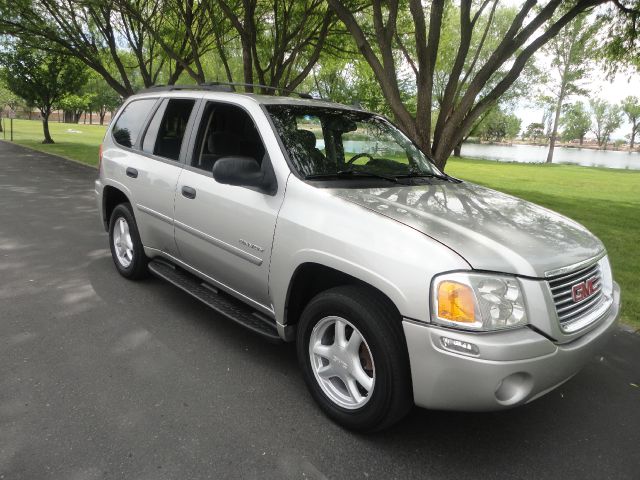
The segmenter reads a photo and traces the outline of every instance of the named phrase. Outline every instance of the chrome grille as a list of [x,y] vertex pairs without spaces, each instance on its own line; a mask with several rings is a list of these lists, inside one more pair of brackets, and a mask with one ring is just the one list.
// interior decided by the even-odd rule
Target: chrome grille
[[[604,300],[604,295],[602,289],[602,278],[599,264],[596,262],[588,266],[569,273],[549,278],[548,283],[553,297],[560,326],[564,329],[574,322],[583,318],[598,309],[602,304]],[[594,282],[595,292],[585,298],[574,303],[572,292],[572,288],[580,283],[595,276]]]

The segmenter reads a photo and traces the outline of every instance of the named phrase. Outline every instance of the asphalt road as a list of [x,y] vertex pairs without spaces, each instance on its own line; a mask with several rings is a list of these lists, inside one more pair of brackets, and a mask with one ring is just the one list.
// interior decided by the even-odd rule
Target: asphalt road
[[415,409],[406,420],[388,432],[366,436],[352,434],[331,423],[315,406],[298,371],[293,347],[273,345],[221,318],[179,290],[154,278],[137,284],[123,280],[114,270],[107,248],[107,236],[99,227],[93,194],[94,169],[0,142],[0,479],[62,479],[333,478],[513,479],[517,478],[640,479],[640,336],[620,330],[605,351],[563,387],[529,405],[500,413],[468,414]]

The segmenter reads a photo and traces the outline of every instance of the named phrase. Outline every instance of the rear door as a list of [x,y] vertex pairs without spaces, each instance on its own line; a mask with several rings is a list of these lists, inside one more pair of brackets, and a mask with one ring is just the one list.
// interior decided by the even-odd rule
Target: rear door
[[262,137],[266,132],[260,132],[250,114],[243,107],[220,102],[207,102],[203,107],[197,135],[192,153],[178,182],[175,209],[175,235],[179,250],[185,262],[215,280],[217,285],[250,301],[263,310],[271,310],[268,289],[269,264],[277,215],[283,199],[283,186],[279,185],[276,193],[271,195],[244,187],[219,184],[212,177],[212,167],[219,158],[226,156],[249,156],[254,158],[266,168],[270,168],[270,161]]
[[126,119],[128,105],[112,130],[115,142],[126,142],[122,146],[127,147],[127,143],[131,143],[122,160],[122,180],[133,194],[134,210],[142,241],[145,247],[156,249],[176,256],[177,252],[174,236],[173,217],[176,186],[182,169],[181,158],[181,150],[191,122],[198,100],[193,98],[165,98],[158,101],[149,117],[148,126],[132,140],[130,133],[144,125],[134,123],[138,118]]

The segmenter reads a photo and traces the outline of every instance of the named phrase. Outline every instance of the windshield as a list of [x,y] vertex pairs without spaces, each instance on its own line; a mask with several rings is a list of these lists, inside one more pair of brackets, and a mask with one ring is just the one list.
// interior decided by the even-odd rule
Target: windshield
[[392,178],[406,176],[439,176],[443,175],[409,139],[389,122],[371,113],[332,108],[291,105],[270,105],[266,107],[296,169],[305,178],[321,178],[345,174],[368,174],[385,178]]

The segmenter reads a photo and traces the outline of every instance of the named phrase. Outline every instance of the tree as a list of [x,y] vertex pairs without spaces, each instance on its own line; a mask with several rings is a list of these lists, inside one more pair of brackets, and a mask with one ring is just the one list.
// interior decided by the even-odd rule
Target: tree
[[[434,75],[432,119],[432,129],[436,124],[437,118],[445,102],[446,89],[453,69],[460,40],[459,8],[454,2],[446,3],[439,44],[439,50]],[[493,51],[498,45],[509,28],[513,17],[517,11],[511,7],[500,6],[499,2],[494,2],[488,14],[479,17],[476,29],[479,35],[474,35],[471,40],[469,50],[475,53],[474,57],[467,60],[465,67],[467,77],[472,72],[474,64],[479,65],[486,63]],[[534,62],[528,62],[516,81],[482,114],[474,122],[471,128],[454,147],[454,156],[460,156],[463,142],[473,136],[478,136],[477,131],[487,117],[497,110],[510,111],[525,97],[529,96],[533,87],[541,82],[542,76]],[[405,34],[398,40],[398,44],[413,51],[412,36]],[[496,75],[485,85],[485,91],[493,88],[500,80],[500,76]],[[416,112],[414,94],[412,105],[403,100],[411,112]],[[417,65],[411,68],[417,74]],[[411,85],[411,81],[404,80],[405,84]],[[467,82],[463,77],[462,84]]]
[[[6,87],[3,82],[0,81],[0,132],[4,131],[3,130],[2,118],[5,108],[15,109],[16,106],[19,100],[17,96]],[[0,80],[4,76],[0,71]]]
[[[83,0],[0,0],[0,33],[14,36],[35,48],[62,51],[79,60],[96,72],[119,94],[126,97],[134,93],[135,89],[134,77],[139,77],[144,86],[151,86],[160,80],[170,84],[174,83],[184,71],[198,80],[204,78],[190,66],[211,49],[210,28],[206,15],[194,14],[200,2],[183,2],[168,0],[158,2],[154,0],[117,0],[106,2]],[[180,5],[183,15],[176,13]],[[184,18],[189,18],[191,22],[185,23]]]
[[618,69],[630,67],[640,70],[640,0],[613,0],[615,6],[611,6],[602,14],[609,28],[604,32],[606,36],[602,51],[603,56],[608,60],[604,64],[611,74],[615,73]]
[[[549,0],[535,12],[536,0],[526,0],[516,11],[508,28],[501,36],[500,40],[481,63],[476,60],[484,49],[484,41],[479,42],[478,48],[471,48],[472,38],[484,36],[484,31],[492,27],[491,14],[495,8],[496,0],[482,0],[474,10],[472,0],[461,0],[459,11],[459,43],[444,91],[440,109],[432,132],[433,87],[446,2],[442,0],[433,0],[426,9],[420,0],[397,1],[365,0],[358,7],[346,0],[327,0],[353,36],[358,47],[371,67],[400,127],[426,152],[430,152],[439,167],[443,168],[452,150],[472,127],[476,120],[494,104],[515,82],[534,53],[556,36],[562,29],[579,15],[609,0],[581,0],[568,2]],[[414,74],[417,93],[417,108],[414,115],[402,100],[398,83],[398,71],[404,63],[410,64]],[[415,53],[398,45],[398,38],[412,36]],[[411,20],[408,31],[401,30],[403,19],[408,15]],[[404,53],[405,61],[401,63],[395,54],[396,46]],[[562,6],[564,13],[552,20]],[[480,19],[487,15],[484,30]]]
[[96,112],[99,117],[100,126],[104,124],[104,120],[107,113],[115,111],[121,104],[123,99],[101,77],[94,72],[90,76],[82,91],[89,99],[88,108],[89,112]]
[[[224,14],[239,37],[242,55],[243,74],[244,82],[250,84],[254,83],[254,72],[259,84],[292,90],[298,87],[310,73],[327,46],[326,41],[336,20],[333,13],[324,0],[273,0],[269,1],[247,0],[217,0],[216,4]],[[225,49],[221,46],[221,57],[228,58]],[[253,91],[252,87],[247,87],[247,91]]]
[[67,123],[78,123],[82,114],[87,110],[92,99],[90,95],[80,95],[72,93],[64,96],[56,104],[57,108],[62,109],[64,113],[64,121]]
[[173,84],[184,70],[196,83],[204,83],[206,79],[203,64],[203,57],[217,45],[216,40],[217,25],[224,20],[221,12],[210,8],[215,0],[201,1],[166,0],[162,1],[150,0],[113,0],[112,3],[125,23],[125,33],[133,45],[138,65],[144,66],[150,56],[145,47],[147,43],[155,48],[155,53],[162,62],[156,62],[158,68],[153,78],[145,68],[141,68],[145,86],[150,86],[155,84],[164,64],[164,60],[168,59],[175,62],[175,66],[166,83]]
[[545,124],[541,123],[534,122],[529,124],[523,133],[523,138],[529,139],[535,143],[538,138],[543,138],[545,135],[544,129],[544,125]]
[[586,93],[580,86],[580,82],[587,73],[589,65],[589,59],[593,57],[595,50],[595,32],[598,27],[598,22],[588,23],[585,13],[577,17],[546,45],[543,50],[552,59],[551,66],[555,71],[556,79],[552,82],[553,114],[553,122],[550,137],[549,148],[546,163],[552,163],[556,140],[560,123],[560,118],[565,99],[572,95]]
[[502,141],[506,138],[513,138],[517,136],[520,130],[521,124],[521,120],[515,115],[511,113],[505,112],[498,107],[489,111],[489,113],[473,130],[474,134],[484,140],[496,141],[498,142]]
[[636,97],[628,96],[622,101],[622,110],[625,115],[631,124],[631,131],[629,135],[630,141],[630,150],[633,150],[636,135],[640,133],[640,98]]
[[93,98],[91,105],[92,110],[97,112],[99,116],[99,121],[100,125],[104,125],[104,120],[107,112],[113,113],[120,105],[122,102],[121,96],[117,95],[111,88],[106,88],[99,91]]
[[610,104],[604,100],[600,99],[591,99],[590,104],[593,118],[592,131],[595,135],[599,146],[605,149],[610,139],[610,134],[622,124],[622,111],[619,106]]
[[561,124],[563,128],[562,136],[565,140],[569,140],[579,139],[580,145],[583,145],[584,137],[591,127],[591,117],[590,113],[582,102],[579,101],[565,107],[561,120]]
[[84,65],[74,59],[56,52],[48,52],[36,50],[19,42],[0,55],[0,61],[4,68],[4,80],[9,90],[23,99],[29,104],[37,107],[41,114],[43,125],[44,138],[43,143],[55,143],[50,135],[48,121],[52,108],[65,96],[78,90],[86,80],[86,74]]

